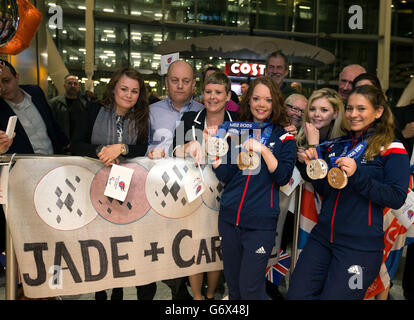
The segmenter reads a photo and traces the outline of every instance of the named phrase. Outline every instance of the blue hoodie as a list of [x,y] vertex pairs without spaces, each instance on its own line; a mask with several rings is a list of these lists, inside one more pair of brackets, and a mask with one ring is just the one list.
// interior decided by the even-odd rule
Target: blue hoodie
[[260,230],[271,230],[276,228],[277,218],[279,211],[279,187],[284,185],[289,182],[294,168],[296,153],[296,149],[294,137],[285,131],[281,126],[278,125],[273,128],[272,134],[266,144],[278,161],[278,165],[275,171],[270,173],[264,160],[261,157],[261,165],[258,170],[251,171],[247,170],[242,171],[238,167],[235,160],[235,156],[242,150],[238,149],[231,149],[227,155],[227,164],[222,164],[215,169],[216,177],[225,184],[224,190],[220,202],[220,207],[219,218],[229,223],[246,228]]
[[[408,190],[410,169],[408,155],[402,143],[395,140],[391,145],[384,149],[370,161],[367,161],[363,155],[356,159],[357,169],[353,175],[348,178],[348,184],[344,188],[339,190],[331,187],[326,179],[312,181],[313,186],[323,199],[317,225],[313,229],[310,236],[314,238],[320,238],[331,243],[354,249],[365,251],[383,250],[384,246],[383,217],[383,211],[385,207],[398,209],[404,204]],[[330,168],[330,158],[339,156],[342,152],[343,144],[335,144],[328,147],[327,152],[322,155]],[[352,147],[361,141],[361,137],[353,140]]]

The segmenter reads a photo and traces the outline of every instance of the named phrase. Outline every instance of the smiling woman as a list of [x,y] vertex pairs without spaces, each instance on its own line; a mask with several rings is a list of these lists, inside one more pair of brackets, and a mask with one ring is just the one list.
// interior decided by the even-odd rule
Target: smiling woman
[[[292,175],[295,159],[295,145],[293,135],[286,132],[284,128],[289,122],[281,93],[272,78],[265,76],[254,80],[242,102],[240,120],[246,123],[239,123],[240,127],[251,127],[249,135],[256,130],[252,128],[262,128],[261,132],[252,138],[248,138],[240,144],[243,151],[236,149],[239,154],[237,165],[232,160],[230,151],[225,162],[220,159],[212,164],[218,179],[226,184],[220,202],[219,221],[218,225],[223,255],[224,273],[228,287],[230,300],[248,299],[253,300],[267,300],[264,273],[275,241],[277,218],[280,210],[279,205],[279,186],[286,184]],[[235,152],[233,147],[231,151]]]
[[[132,158],[145,155],[148,145],[149,106],[143,79],[139,72],[131,68],[127,68],[116,71],[106,87],[102,101],[88,104],[86,114],[80,120],[75,128],[71,145],[72,154],[97,158],[107,166],[118,164],[126,158]],[[137,296],[144,296],[152,301],[156,291],[156,283],[151,283],[147,285],[137,287]],[[113,288],[111,300],[122,300],[123,294],[123,288]],[[106,300],[106,291],[100,291],[95,294],[96,300]]]
[[104,95],[103,100],[98,103],[90,103],[87,108],[87,113],[76,126],[71,145],[72,154],[99,158],[106,166],[117,163],[125,157],[134,157],[146,155],[147,145],[149,110],[146,94],[146,90],[139,90],[145,88],[142,76],[135,69],[123,69],[116,72],[111,79],[106,88]]
[[[215,134],[219,125],[226,121],[232,121],[237,119],[237,113],[225,110],[226,103],[230,100],[231,94],[231,80],[222,72],[214,72],[208,75],[204,82],[204,87],[203,96],[205,108],[198,112],[185,112],[177,129],[176,127],[173,144],[174,150],[173,154],[177,157],[189,157],[194,159],[196,163],[204,163],[205,148],[203,146],[208,144],[210,134]],[[202,292],[203,273],[192,275],[189,277],[194,300],[203,300]],[[213,299],[220,274],[220,271],[207,272],[207,282],[208,286],[205,295],[205,299]],[[184,133],[184,137],[179,137],[179,133]],[[181,144],[177,141],[185,141]]]
[[314,92],[310,97],[307,104],[303,118],[304,122],[297,136],[297,144],[300,154],[307,145],[316,145],[328,139],[332,139],[341,136],[345,134],[348,128],[348,124],[344,118],[344,108],[342,100],[339,94],[335,90],[328,88],[323,88]]

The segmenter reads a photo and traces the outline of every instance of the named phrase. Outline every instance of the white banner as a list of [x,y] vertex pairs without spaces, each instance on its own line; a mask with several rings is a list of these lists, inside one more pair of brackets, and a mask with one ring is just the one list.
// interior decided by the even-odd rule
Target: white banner
[[111,168],[104,168],[99,162],[79,157],[34,158],[28,159],[18,159],[10,172],[8,196],[9,202],[7,220],[11,231],[24,291],[27,297],[35,298],[88,293],[116,287],[126,287],[185,276],[197,273],[222,269],[222,257],[217,227],[217,222],[220,196],[223,186],[217,179],[208,165],[202,170],[206,189],[202,195],[191,202],[187,200],[183,182],[185,177],[195,170],[192,164],[180,159],[165,159],[154,161],[144,158],[136,158],[123,165],[134,170],[128,194],[123,202],[103,196]]

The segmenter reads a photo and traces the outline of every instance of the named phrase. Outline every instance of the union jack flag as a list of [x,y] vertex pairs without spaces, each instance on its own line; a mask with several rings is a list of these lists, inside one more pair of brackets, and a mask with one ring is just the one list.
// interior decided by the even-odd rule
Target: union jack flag
[[290,254],[280,249],[280,253],[279,258],[277,263],[269,266],[266,268],[265,275],[266,279],[271,282],[277,286],[279,286],[281,281],[286,275],[290,268],[291,262],[291,258]]

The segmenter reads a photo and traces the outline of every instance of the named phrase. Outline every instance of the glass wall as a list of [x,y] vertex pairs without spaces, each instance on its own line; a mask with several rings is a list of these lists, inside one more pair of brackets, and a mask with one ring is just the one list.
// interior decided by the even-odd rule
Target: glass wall
[[[213,35],[248,35],[290,39],[320,47],[332,53],[336,58],[334,63],[319,67],[303,64],[295,64],[290,67],[289,78],[301,81],[311,90],[323,86],[331,86],[335,87],[340,70],[348,63],[359,63],[364,66],[371,72],[376,72],[377,62],[379,0],[359,0],[358,4],[362,10],[362,29],[350,29],[348,20],[355,14],[349,11],[350,7],[355,4],[355,0],[230,0],[216,1],[194,0],[95,0],[95,70],[96,89],[106,84],[106,80],[116,68],[127,66],[135,66],[161,95],[163,87],[162,78],[159,74],[160,66],[160,55],[155,54],[156,47],[163,42]],[[390,92],[398,92],[409,82],[414,72],[413,60],[414,52],[412,39],[414,26],[413,11],[413,2],[394,0],[392,6],[392,35],[397,38],[392,39],[391,57]],[[85,51],[85,32],[84,19],[85,1],[68,0],[47,1],[49,5],[61,5],[64,13],[64,22],[63,29],[49,29],[63,59],[69,70],[82,77]],[[203,65],[211,63],[223,68],[228,59],[195,56],[186,58],[191,62],[198,77]],[[263,63],[265,61],[239,61]]]

